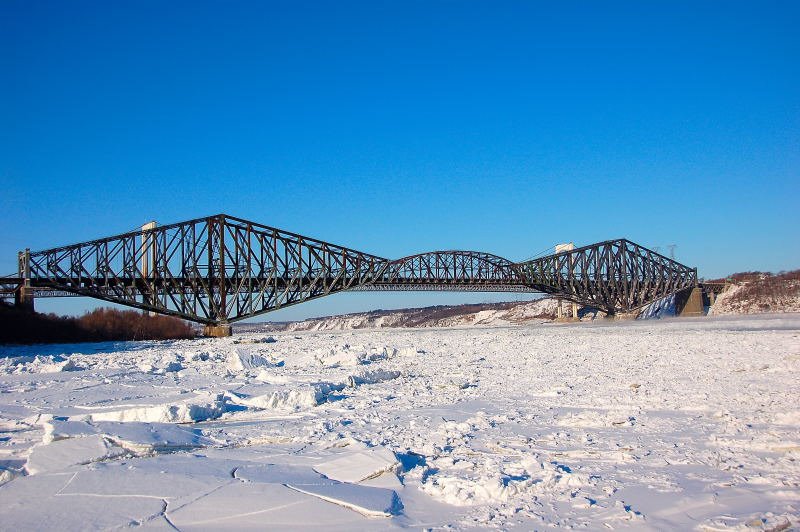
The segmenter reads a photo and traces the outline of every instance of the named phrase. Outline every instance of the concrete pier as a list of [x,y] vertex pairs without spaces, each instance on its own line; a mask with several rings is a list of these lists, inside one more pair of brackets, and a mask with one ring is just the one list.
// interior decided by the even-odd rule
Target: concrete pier
[[34,292],[32,287],[23,285],[18,288],[15,294],[15,305],[18,309],[30,312],[34,312],[35,308],[34,301]]
[[[686,295],[680,294],[676,300],[677,314],[680,317],[696,317],[704,315],[703,296],[702,289],[698,287],[691,288]],[[683,297],[686,297],[685,301],[681,301]]]
[[569,322],[580,321],[578,315],[578,307],[577,303],[571,302],[567,302],[572,306],[567,306],[568,309],[571,309],[571,313],[565,310],[564,303],[565,305],[565,301],[561,299],[557,299],[557,309],[556,322]]
[[227,324],[221,324],[217,325],[205,325],[203,331],[203,335],[207,337],[227,337],[232,336],[232,329],[231,325]]

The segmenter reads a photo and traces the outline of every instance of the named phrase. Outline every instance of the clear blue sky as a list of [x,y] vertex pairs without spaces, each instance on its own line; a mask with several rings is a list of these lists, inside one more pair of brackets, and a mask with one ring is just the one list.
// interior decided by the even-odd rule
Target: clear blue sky
[[[153,219],[163,223],[224,212],[392,258],[426,250],[459,248],[489,251],[517,261],[563,240],[583,244],[623,236],[649,246],[677,245],[676,257],[709,278],[740,270],[800,269],[800,10],[798,2],[387,2],[45,2],[4,0],[0,5],[0,274],[12,273],[19,248],[41,249],[126,231]],[[268,316],[277,320],[369,308],[508,298],[480,295],[340,295]],[[38,308],[71,313],[88,304],[73,300],[41,300]]]

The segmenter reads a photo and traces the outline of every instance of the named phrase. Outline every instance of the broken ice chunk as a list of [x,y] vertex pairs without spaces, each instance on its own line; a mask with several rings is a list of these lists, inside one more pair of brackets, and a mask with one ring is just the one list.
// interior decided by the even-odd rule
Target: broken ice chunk
[[146,422],[185,423],[215,419],[222,415],[227,409],[227,396],[223,394],[198,394],[191,399],[177,403],[148,406],[138,405],[125,405],[129,407],[118,410],[94,412],[87,416],[87,420],[95,422],[100,421]]
[[400,371],[395,371],[378,369],[376,370],[362,371],[354,375],[349,376],[347,380],[347,385],[350,387],[355,387],[362,384],[376,384],[384,381],[396,379],[400,376]]
[[55,441],[51,443],[34,447],[26,465],[28,472],[32,474],[63,469],[75,465],[87,464],[123,454],[124,450],[109,443],[100,434]]
[[390,516],[399,512],[403,507],[397,493],[390,489],[349,484],[326,478],[309,467],[271,464],[246,465],[236,469],[234,477],[252,482],[270,484],[281,484],[296,491],[351,509],[368,516]]
[[338,482],[327,478],[309,467],[273,464],[254,464],[250,465],[245,465],[236,469],[234,473],[234,477],[253,482],[268,483],[301,485],[324,484],[333,484]]
[[210,445],[216,443],[210,438],[206,437],[198,430],[168,423],[120,422],[100,422],[90,423],[83,421],[50,420],[44,423],[45,434],[42,441],[46,444],[63,439],[99,435],[116,445],[134,453],[143,454],[152,452],[181,450]]
[[299,386],[295,388],[279,388],[268,393],[245,397],[231,393],[231,401],[249,408],[262,409],[292,410],[297,411],[312,408],[325,401],[328,394],[335,389],[342,389],[344,386],[322,382]]
[[330,478],[344,482],[357,482],[375,477],[385,472],[396,470],[400,464],[392,451],[382,447],[347,453],[332,460],[314,465],[314,470]]
[[389,489],[369,487],[344,483],[312,485],[298,485],[286,484],[286,486],[299,492],[314,496],[326,501],[343,506],[370,517],[389,517],[400,512],[403,506],[396,492]]
[[231,371],[238,372],[250,370],[258,368],[279,366],[282,365],[282,361],[274,361],[260,354],[251,351],[252,348],[234,348],[227,356],[228,367]]
[[393,349],[393,357],[416,357],[420,351],[416,348],[412,346],[404,346],[406,347],[401,347]]

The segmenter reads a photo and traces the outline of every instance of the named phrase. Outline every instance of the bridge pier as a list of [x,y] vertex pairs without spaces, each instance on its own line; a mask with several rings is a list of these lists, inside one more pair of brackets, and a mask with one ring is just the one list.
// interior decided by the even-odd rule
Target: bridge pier
[[15,290],[15,305],[18,309],[30,312],[34,312],[34,292],[31,286],[30,257],[30,251],[27,247],[25,250],[18,253],[18,268],[19,276],[23,283]]
[[19,310],[23,310],[29,312],[35,312],[34,297],[34,292],[32,287],[23,285],[19,287],[15,293],[15,305]]
[[561,322],[566,322],[579,321],[578,306],[576,302],[567,301],[569,311],[565,311],[564,305],[565,301],[561,299],[557,299],[557,312],[556,321]]
[[232,329],[231,325],[226,323],[215,325],[205,325],[203,331],[203,335],[207,337],[227,337],[232,336]]
[[704,315],[703,294],[702,289],[698,287],[695,287],[678,294],[676,298],[676,315],[680,317],[695,317]]

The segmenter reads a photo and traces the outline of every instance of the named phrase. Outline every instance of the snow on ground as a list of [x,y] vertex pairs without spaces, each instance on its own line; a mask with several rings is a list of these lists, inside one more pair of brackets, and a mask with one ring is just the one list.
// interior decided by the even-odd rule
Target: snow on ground
[[0,422],[0,529],[96,529],[141,526],[147,529],[308,528],[335,530],[406,528],[567,528],[614,529],[779,530],[800,524],[800,314],[758,316],[443,329],[248,334],[226,339],[0,348]]

